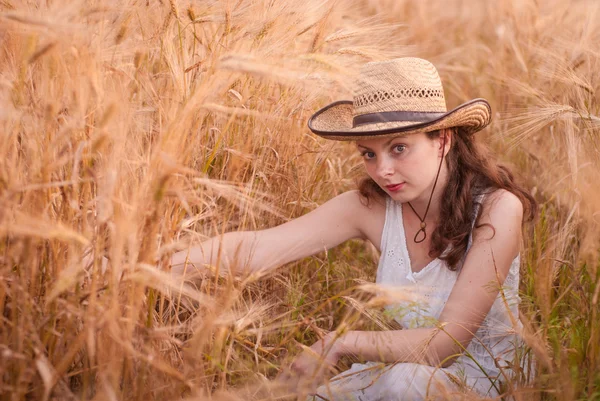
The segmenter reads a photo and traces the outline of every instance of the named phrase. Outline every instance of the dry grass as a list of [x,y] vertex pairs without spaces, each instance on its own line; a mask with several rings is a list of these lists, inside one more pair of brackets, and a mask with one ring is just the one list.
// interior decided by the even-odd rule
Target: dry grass
[[[599,243],[600,177],[600,3],[593,0],[573,2],[521,0],[477,2],[463,0],[277,1],[255,0],[187,2],[181,1],[1,1],[0,6],[0,239],[0,387],[1,399],[119,399],[230,398],[245,383],[257,383],[274,376],[298,349],[296,341],[309,345],[322,330],[331,330],[343,323],[363,327],[385,327],[385,318],[365,309],[357,284],[373,278],[377,259],[371,248],[355,241],[279,270],[274,277],[256,282],[206,281],[201,288],[169,288],[166,261],[172,251],[224,231],[265,228],[302,214],[334,195],[352,188],[361,163],[349,146],[315,139],[304,126],[309,115],[324,103],[349,94],[348,77],[365,61],[407,55],[426,57],[440,67],[449,106],[477,96],[491,100],[495,123],[482,134],[536,191],[543,209],[525,249],[522,282],[526,338],[539,359],[539,370],[531,388],[512,391],[517,399],[598,399],[600,395]],[[93,257],[91,266],[81,262],[86,251]],[[100,265],[103,254],[111,259],[105,270]]]

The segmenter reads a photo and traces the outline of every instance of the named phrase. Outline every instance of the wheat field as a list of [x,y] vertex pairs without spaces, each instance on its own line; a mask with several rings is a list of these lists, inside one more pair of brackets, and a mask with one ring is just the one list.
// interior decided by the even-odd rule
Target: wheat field
[[209,237],[230,231],[265,229],[303,214],[336,195],[354,188],[363,173],[361,160],[353,146],[316,139],[305,126],[309,115],[330,101],[351,97],[351,79],[363,62],[414,55],[431,60],[441,72],[449,108],[476,97],[488,98],[493,108],[493,124],[480,134],[530,189],[540,203],[540,213],[523,246],[521,280],[524,338],[537,359],[537,372],[528,385],[507,388],[515,400],[600,400],[600,186],[600,3],[595,0],[514,0],[492,1],[448,0],[211,0],[187,2],[174,0],[0,0],[0,311],[0,400],[68,400],[269,399],[268,384],[304,346],[312,344],[322,332],[346,326],[380,329],[390,323],[369,302],[360,285],[374,279],[378,256],[372,246],[356,241],[282,267],[266,278],[212,278],[196,286],[176,286],[169,277],[169,255]]

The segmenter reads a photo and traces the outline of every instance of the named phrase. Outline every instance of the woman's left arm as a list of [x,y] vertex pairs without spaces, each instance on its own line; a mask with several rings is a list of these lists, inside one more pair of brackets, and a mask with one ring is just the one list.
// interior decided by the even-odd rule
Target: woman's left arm
[[313,346],[293,363],[292,368],[302,373],[312,373],[314,365],[315,355],[327,353],[325,360],[333,365],[341,355],[355,355],[365,360],[389,363],[400,362],[412,362],[448,366],[467,347],[491,308],[509,271],[512,261],[519,254],[523,213],[523,207],[519,199],[511,193],[503,190],[499,190],[486,197],[481,215],[473,232],[473,242],[456,282],[445,306],[440,315],[438,327],[378,332],[349,331],[337,338],[335,333],[331,333]]

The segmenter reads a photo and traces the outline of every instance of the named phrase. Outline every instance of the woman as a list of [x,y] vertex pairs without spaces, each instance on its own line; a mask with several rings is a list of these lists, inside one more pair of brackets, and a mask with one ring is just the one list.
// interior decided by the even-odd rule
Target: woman
[[470,389],[481,396],[497,396],[502,392],[501,384],[507,377],[504,367],[513,361],[518,320],[519,252],[523,219],[533,217],[536,207],[531,195],[515,183],[509,171],[490,160],[484,148],[478,144],[475,133],[489,124],[491,117],[490,105],[483,99],[475,99],[447,112],[441,81],[434,66],[425,60],[414,58],[400,59],[366,64],[361,71],[353,101],[336,102],[318,111],[309,121],[309,128],[316,134],[328,139],[354,141],[363,158],[368,178],[358,190],[339,195],[308,214],[280,226],[262,231],[232,233],[207,241],[200,247],[172,256],[173,269],[179,275],[202,269],[203,265],[217,265],[221,269],[243,268],[246,273],[264,272],[282,264],[328,249],[352,238],[369,239],[381,252],[376,281],[382,288],[399,287],[402,298],[386,308],[405,329],[383,332],[355,331],[331,333],[300,355],[292,365],[292,371],[303,377],[319,377],[324,365],[335,365],[341,356],[352,355],[371,362],[356,365],[316,390],[315,399],[401,400],[418,399]]

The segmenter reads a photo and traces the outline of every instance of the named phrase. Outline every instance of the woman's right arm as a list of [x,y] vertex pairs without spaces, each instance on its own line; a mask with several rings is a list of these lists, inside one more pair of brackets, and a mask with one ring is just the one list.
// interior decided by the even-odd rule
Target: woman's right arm
[[172,272],[173,276],[187,279],[206,273],[208,268],[222,275],[232,274],[236,275],[258,273],[264,273],[284,264],[331,248],[349,239],[356,238],[370,239],[377,247],[385,214],[385,206],[373,200],[367,207],[361,200],[358,191],[350,191],[337,196],[309,213],[276,227],[260,231],[232,232],[212,238],[195,247],[174,254],[171,259]]

